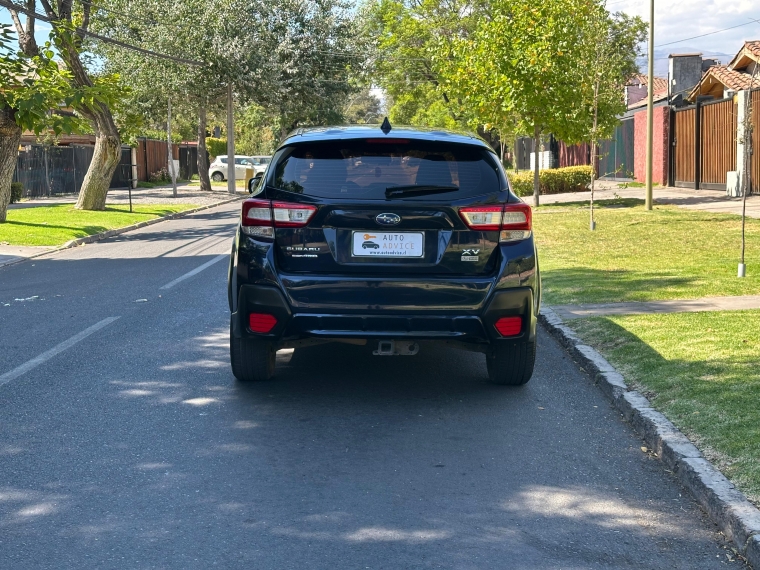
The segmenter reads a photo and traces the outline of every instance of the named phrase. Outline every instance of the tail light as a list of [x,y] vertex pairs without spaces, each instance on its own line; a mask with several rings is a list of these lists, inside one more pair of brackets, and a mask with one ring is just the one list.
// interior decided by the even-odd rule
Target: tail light
[[521,203],[493,206],[461,207],[459,213],[468,228],[479,231],[500,231],[500,242],[506,242],[518,241],[530,237],[532,228],[532,211],[529,205]]
[[518,336],[522,331],[522,317],[518,316],[513,316],[511,317],[503,317],[497,320],[494,325],[497,331],[501,336],[505,337]]
[[277,323],[277,319],[271,314],[259,313],[251,313],[249,316],[249,327],[253,332],[267,334],[274,328]]
[[275,227],[290,228],[305,227],[318,209],[313,206],[294,203],[278,202],[273,203],[269,200],[249,199],[243,202],[241,222],[243,232],[250,236],[273,238]]
[[292,228],[306,226],[316,211],[316,207],[309,205],[279,202],[275,202],[272,204],[274,223],[275,227]]

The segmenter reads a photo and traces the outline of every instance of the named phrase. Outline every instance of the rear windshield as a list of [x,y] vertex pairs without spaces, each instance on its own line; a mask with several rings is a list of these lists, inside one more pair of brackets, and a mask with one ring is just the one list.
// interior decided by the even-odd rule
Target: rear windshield
[[277,163],[267,184],[281,190],[324,198],[340,197],[373,200],[386,200],[386,189],[396,187],[409,193],[394,193],[394,197],[428,200],[440,199],[440,194],[430,193],[414,194],[415,187],[445,187],[449,190],[448,197],[454,199],[497,192],[508,187],[494,155],[487,150],[473,145],[398,139],[368,139],[313,142],[286,147],[278,152],[274,159]]

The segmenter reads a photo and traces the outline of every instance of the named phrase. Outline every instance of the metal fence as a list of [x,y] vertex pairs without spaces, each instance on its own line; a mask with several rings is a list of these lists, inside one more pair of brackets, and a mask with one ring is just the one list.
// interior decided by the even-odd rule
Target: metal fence
[[601,141],[598,149],[597,172],[599,177],[609,179],[629,179],[633,177],[634,165],[634,118],[625,119],[615,128],[612,139]]
[[[78,194],[94,153],[94,146],[72,146],[64,147],[32,144],[25,146],[18,156],[16,168],[13,175],[13,181],[22,183],[25,197],[47,197],[65,194]],[[111,183],[111,188],[127,188],[132,180],[131,147],[122,147],[121,161],[117,168]]]

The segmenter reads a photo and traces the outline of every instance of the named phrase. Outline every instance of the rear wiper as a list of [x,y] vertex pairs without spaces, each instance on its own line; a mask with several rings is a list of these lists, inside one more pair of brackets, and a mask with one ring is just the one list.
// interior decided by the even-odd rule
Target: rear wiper
[[405,185],[403,186],[393,186],[386,188],[385,193],[387,198],[408,195],[421,195],[442,193],[458,191],[460,187],[453,185]]

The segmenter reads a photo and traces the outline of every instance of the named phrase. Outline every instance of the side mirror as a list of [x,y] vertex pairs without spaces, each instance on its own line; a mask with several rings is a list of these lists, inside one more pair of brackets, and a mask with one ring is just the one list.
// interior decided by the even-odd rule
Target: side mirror
[[263,173],[257,173],[254,177],[249,180],[248,189],[249,193],[253,193],[255,189],[256,188],[263,177]]

